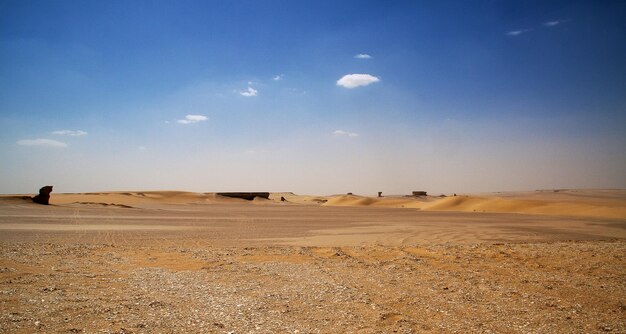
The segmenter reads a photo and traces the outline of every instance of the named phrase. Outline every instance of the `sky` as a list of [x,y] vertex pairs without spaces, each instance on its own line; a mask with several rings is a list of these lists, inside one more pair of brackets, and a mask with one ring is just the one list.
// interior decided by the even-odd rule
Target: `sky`
[[0,193],[34,193],[43,185],[54,185],[55,193],[124,190],[248,191],[291,191],[303,194],[405,194],[417,189],[434,193],[456,193],[571,188],[626,188],[626,1],[344,1],[0,1]]

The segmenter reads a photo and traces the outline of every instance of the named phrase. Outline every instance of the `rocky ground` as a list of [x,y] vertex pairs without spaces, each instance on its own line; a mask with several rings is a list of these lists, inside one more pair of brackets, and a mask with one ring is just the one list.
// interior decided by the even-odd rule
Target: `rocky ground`
[[138,244],[57,243],[31,241],[0,243],[0,333],[403,333],[626,333],[626,241],[586,241],[457,245],[453,244],[387,246],[325,247],[272,246],[242,247],[182,246],[146,243]]

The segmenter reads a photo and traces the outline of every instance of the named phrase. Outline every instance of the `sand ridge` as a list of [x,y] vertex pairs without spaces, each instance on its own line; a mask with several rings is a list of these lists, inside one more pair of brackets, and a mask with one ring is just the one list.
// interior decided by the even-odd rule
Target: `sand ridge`
[[464,195],[440,197],[402,197],[396,196],[379,198],[350,195],[339,195],[330,197],[323,205],[330,206],[364,206],[398,208],[411,208],[429,211],[487,212],[502,213],[515,213],[562,216],[573,216],[607,218],[626,218],[626,190],[558,190],[556,191],[519,192],[498,193],[475,195]]

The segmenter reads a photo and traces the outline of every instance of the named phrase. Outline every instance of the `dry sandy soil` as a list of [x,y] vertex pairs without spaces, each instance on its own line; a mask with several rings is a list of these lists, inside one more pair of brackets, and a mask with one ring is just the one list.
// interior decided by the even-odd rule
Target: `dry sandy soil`
[[269,200],[248,201],[225,198],[207,193],[167,192],[130,192],[75,194],[52,194],[51,206],[36,205],[18,196],[0,196],[0,333],[438,333],[626,333],[626,190],[552,190],[548,191],[414,198],[398,196],[375,198],[356,196],[300,196],[289,193],[274,193]]

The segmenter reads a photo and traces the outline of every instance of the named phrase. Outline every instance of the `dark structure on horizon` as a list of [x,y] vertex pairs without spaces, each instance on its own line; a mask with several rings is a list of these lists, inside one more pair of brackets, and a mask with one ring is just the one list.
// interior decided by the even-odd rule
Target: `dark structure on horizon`
[[238,198],[248,200],[252,200],[256,197],[264,198],[265,199],[269,199],[270,192],[218,192],[217,195],[234,198]]
[[45,186],[41,188],[40,187],[39,194],[33,197],[32,196],[32,201],[39,204],[49,205],[50,194],[53,190],[53,186]]

